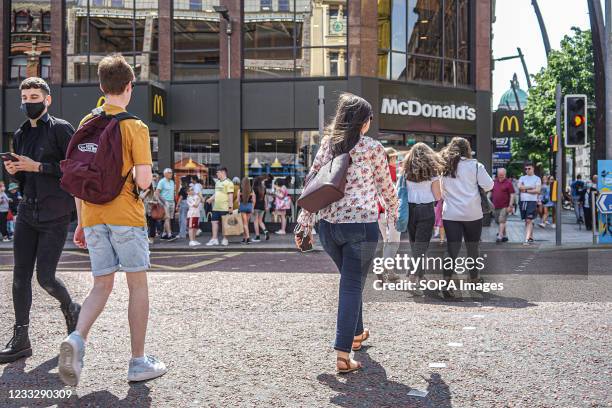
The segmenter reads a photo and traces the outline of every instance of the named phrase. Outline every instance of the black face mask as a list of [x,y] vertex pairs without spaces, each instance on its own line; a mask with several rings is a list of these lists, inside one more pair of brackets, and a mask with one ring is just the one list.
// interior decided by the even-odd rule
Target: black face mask
[[22,103],[20,108],[23,113],[29,118],[34,119],[38,118],[42,113],[46,107],[44,102],[37,102],[33,103]]

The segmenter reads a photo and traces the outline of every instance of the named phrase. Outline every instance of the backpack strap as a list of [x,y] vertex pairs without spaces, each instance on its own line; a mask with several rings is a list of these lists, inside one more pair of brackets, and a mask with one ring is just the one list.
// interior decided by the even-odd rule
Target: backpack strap
[[124,120],[132,119],[136,120],[140,120],[138,117],[126,111],[127,112],[121,112],[115,115],[111,115],[115,118],[120,122]]

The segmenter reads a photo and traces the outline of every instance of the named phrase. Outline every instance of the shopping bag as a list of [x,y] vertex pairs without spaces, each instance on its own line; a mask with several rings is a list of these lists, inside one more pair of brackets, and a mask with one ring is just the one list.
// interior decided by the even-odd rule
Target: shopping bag
[[234,212],[227,215],[222,216],[222,232],[224,236],[234,236],[243,234],[243,225],[241,215],[236,212]]

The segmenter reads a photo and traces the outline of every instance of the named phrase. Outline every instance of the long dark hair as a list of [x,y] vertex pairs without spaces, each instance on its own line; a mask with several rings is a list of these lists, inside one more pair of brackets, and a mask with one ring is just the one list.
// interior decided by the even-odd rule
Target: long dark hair
[[470,144],[467,139],[460,137],[454,137],[448,145],[440,152],[443,159],[444,165],[443,175],[455,178],[456,176],[458,165],[462,157],[468,159],[472,159],[472,152]]
[[243,203],[247,203],[250,201],[250,197],[252,192],[250,181],[247,175],[241,180],[240,190],[241,192],[241,202]]
[[348,93],[344,93],[339,96],[335,117],[327,130],[330,141],[331,152],[335,156],[348,152],[358,143],[361,136],[361,129],[373,117],[373,111],[369,102],[358,96]]
[[257,176],[253,182],[253,190],[256,194],[259,201],[263,200],[265,196],[266,190],[266,186],[265,188],[264,181],[267,179],[266,176]]

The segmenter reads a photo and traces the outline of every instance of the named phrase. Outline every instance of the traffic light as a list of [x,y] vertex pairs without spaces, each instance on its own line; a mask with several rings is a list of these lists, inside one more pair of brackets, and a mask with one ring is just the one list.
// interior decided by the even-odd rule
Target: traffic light
[[569,147],[586,146],[587,142],[587,99],[586,95],[565,95],[565,146]]

